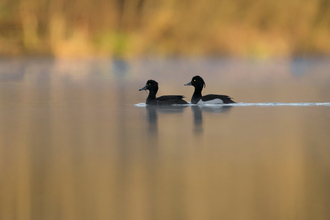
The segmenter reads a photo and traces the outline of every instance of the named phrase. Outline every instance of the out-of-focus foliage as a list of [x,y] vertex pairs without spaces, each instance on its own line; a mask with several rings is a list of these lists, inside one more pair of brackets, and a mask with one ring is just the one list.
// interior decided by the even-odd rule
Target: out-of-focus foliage
[[195,0],[92,0],[0,0],[0,55],[53,55],[59,57],[113,56],[130,57],[145,55],[187,55],[191,56],[210,55],[223,55],[264,58],[301,55],[330,54],[330,0],[205,0],[201,1]]

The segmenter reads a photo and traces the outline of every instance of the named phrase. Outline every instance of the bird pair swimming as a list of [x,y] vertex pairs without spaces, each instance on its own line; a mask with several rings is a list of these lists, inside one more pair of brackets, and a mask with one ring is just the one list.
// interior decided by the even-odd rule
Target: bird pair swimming
[[[203,96],[202,95],[201,93],[203,88],[205,87],[205,83],[201,76],[194,76],[190,82],[186,84],[183,85],[187,86],[191,86],[190,85],[195,87],[195,90],[191,99],[191,103],[194,104],[222,104],[235,103],[229,96],[223,95],[219,95],[211,94]],[[145,90],[149,90],[149,94],[146,101],[146,104],[151,105],[161,105],[184,104],[188,104],[187,102],[183,100],[184,96],[178,95],[171,95],[161,96],[157,98],[156,99],[156,94],[158,90],[158,84],[156,81],[152,80],[148,80],[146,84],[143,88],[139,89],[139,91]]]

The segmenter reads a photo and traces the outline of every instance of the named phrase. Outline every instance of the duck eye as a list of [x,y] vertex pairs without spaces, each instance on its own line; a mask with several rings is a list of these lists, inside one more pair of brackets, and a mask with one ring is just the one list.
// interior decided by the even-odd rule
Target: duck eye
[[192,81],[196,81],[196,79],[195,79]]
[[150,83],[147,85],[151,85],[151,83]]

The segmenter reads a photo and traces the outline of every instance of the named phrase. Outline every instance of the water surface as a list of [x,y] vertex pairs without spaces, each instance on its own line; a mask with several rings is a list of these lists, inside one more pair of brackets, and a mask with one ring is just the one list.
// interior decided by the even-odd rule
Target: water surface
[[[7,220],[66,219],[70,220],[95,219],[235,219],[250,220],[279,219],[330,219],[330,190],[330,72],[330,62],[326,59],[303,59],[266,61],[213,59],[128,60],[92,60],[8,59],[1,59],[0,67],[0,219]],[[149,78],[159,82],[159,95],[182,94],[189,101],[194,88],[182,86],[197,74],[202,76],[207,84],[203,94],[212,93],[230,95],[234,100],[245,104],[229,106],[193,106],[155,107],[143,105],[148,93],[138,91]]]

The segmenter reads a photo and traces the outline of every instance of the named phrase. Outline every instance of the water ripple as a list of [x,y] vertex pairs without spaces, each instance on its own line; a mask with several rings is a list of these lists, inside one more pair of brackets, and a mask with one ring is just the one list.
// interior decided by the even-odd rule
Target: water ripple
[[[213,107],[232,106],[330,106],[330,102],[313,103],[309,102],[303,103],[288,103],[274,102],[266,103],[268,102],[262,103],[250,103],[238,102],[240,103],[224,104],[209,104],[199,105],[202,106]],[[139,103],[134,105],[137,107],[145,107],[148,105],[144,103]],[[190,104],[186,105],[184,106],[199,106],[197,105],[188,103]],[[177,106],[179,105],[175,105],[173,106]]]

